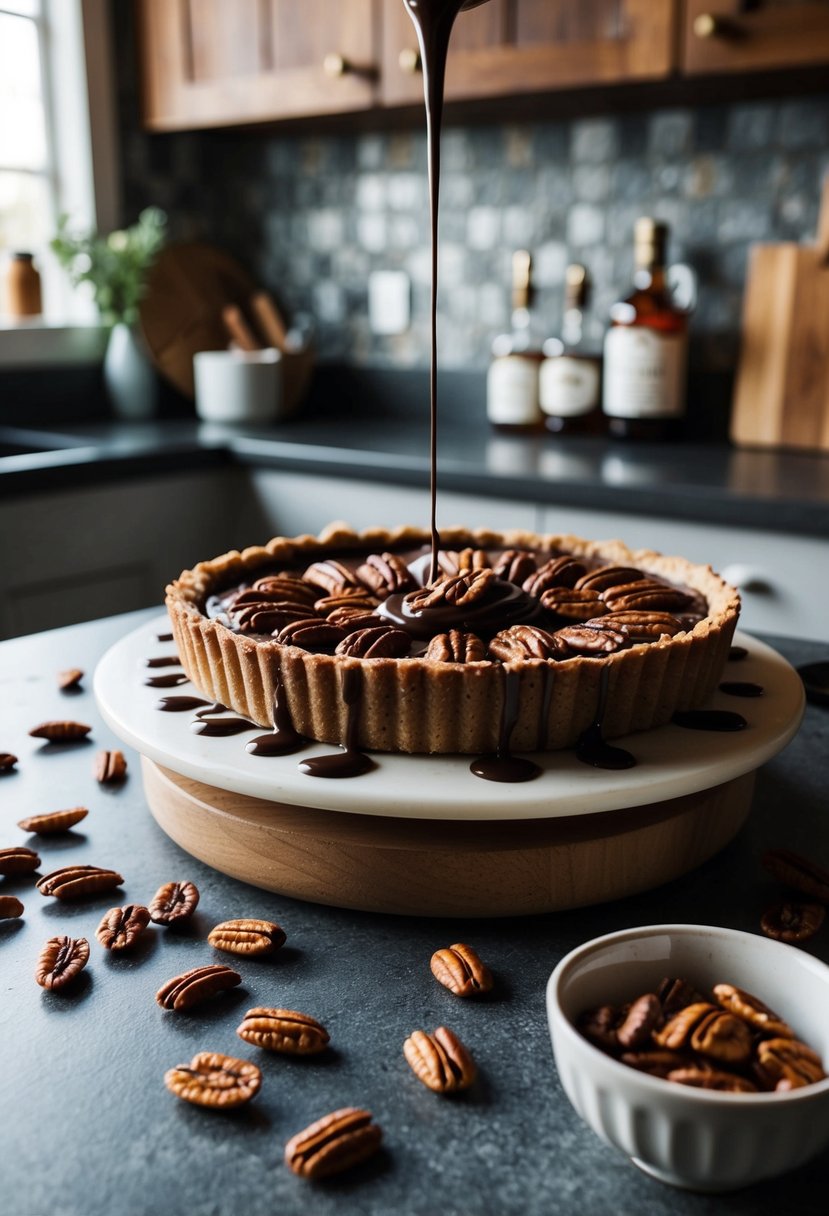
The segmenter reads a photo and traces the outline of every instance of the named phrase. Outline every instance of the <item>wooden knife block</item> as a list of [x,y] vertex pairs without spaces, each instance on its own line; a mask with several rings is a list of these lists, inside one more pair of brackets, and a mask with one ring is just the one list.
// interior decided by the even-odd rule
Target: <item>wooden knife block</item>
[[829,450],[829,176],[824,183],[817,243],[811,246],[792,243],[756,245],[751,250],[744,301],[741,348],[731,422],[731,439],[738,445],[787,447],[814,450]]

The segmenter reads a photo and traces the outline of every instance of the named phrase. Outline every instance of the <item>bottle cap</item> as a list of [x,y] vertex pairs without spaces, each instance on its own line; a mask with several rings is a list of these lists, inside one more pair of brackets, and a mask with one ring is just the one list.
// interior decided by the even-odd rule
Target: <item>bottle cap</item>
[[634,233],[634,245],[635,261],[637,266],[647,266],[664,265],[668,234],[668,228],[667,224],[649,217],[641,217],[635,222]]
[[525,250],[518,250],[513,254],[512,263],[512,310],[528,309],[531,299],[531,281],[532,261],[530,253]]
[[565,270],[565,310],[574,309],[583,309],[586,303],[588,294],[588,276],[586,268],[579,264],[571,264]]

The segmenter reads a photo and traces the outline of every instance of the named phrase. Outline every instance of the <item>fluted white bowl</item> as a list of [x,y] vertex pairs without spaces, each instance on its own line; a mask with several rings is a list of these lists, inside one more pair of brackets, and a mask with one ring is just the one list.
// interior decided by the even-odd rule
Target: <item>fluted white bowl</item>
[[802,950],[756,935],[723,928],[691,925],[657,925],[624,930],[589,941],[562,958],[547,985],[547,1012],[556,1065],[564,1089],[575,1108],[598,1135],[627,1154],[638,1167],[672,1185],[707,1191],[731,1190],[783,1173],[810,1159],[829,1144],[829,1079],[786,1093],[734,1094],[687,1087],[642,1073],[604,1054],[580,1034],[575,1025],[579,1013],[605,1003],[621,1004],[655,988],[664,977],[685,978],[701,991],[710,991],[715,983],[729,982],[757,996],[792,1026],[798,1036],[829,1062],[829,967]]

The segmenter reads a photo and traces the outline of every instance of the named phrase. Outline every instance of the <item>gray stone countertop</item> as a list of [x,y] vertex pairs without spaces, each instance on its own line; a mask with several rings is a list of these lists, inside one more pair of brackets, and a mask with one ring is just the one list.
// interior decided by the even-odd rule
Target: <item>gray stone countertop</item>
[[[599,438],[523,437],[499,433],[480,425],[453,424],[442,425],[439,432],[439,489],[545,504],[627,512],[806,535],[829,536],[829,455],[733,448],[723,443],[638,444]],[[370,415],[325,413],[260,429],[234,428],[180,421],[135,424],[100,422],[63,427],[57,436],[25,432],[47,450],[7,455],[19,430],[0,427],[0,497],[139,475],[231,463],[402,485],[429,486],[428,423],[404,415],[379,418]]]
[[[174,1216],[325,1216],[330,1213],[370,1216],[604,1216],[611,1212],[656,1216],[823,1214],[829,1189],[829,1154],[791,1174],[725,1197],[674,1191],[645,1176],[582,1123],[561,1090],[551,1052],[544,1007],[545,981],[562,954],[591,937],[623,927],[657,922],[712,923],[758,932],[758,917],[777,892],[758,860],[766,846],[785,846],[826,862],[825,793],[829,779],[829,711],[810,705],[797,738],[760,772],[752,816],[732,844],[698,870],[660,889],[607,905],[530,918],[462,921],[380,916],[303,903],[240,884],[191,859],[158,829],[144,802],[137,755],[128,748],[129,775],[123,787],[98,786],[90,772],[97,748],[118,745],[96,710],[90,687],[94,665],[110,644],[154,615],[150,610],[0,643],[0,749],[19,756],[17,770],[0,778],[0,846],[36,845],[43,873],[70,863],[112,865],[126,877],[121,902],[145,902],[164,881],[191,879],[202,893],[196,916],[185,933],[154,928],[131,957],[108,957],[94,939],[95,928],[114,897],[61,905],[36,893],[32,877],[0,879],[0,892],[17,895],[26,906],[22,920],[0,922],[0,1108],[3,1112],[0,1193],[9,1216]],[[164,1071],[206,1049],[251,1056],[233,1032],[246,1008],[262,1002],[302,1010],[322,1019],[331,1032],[332,1048],[318,1059],[263,1058],[263,1090],[252,1105],[231,1116],[187,1106],[166,1092]],[[284,925],[289,942],[273,960],[242,963],[243,988],[192,1014],[164,1014],[153,999],[162,982],[213,958],[204,936],[215,923],[236,916],[266,917]],[[281,1164],[284,1142],[316,1117],[349,1103],[368,1107],[385,1130],[385,1148],[373,1161],[323,1185],[303,1183]],[[403,1060],[401,1045],[410,1030],[448,1023],[473,1050],[481,1071],[474,1088],[455,1100],[439,1098],[420,1085]],[[436,984],[428,968],[432,951],[457,940],[469,941],[491,965],[498,983],[491,1001],[460,1002]],[[91,961],[75,987],[60,995],[39,989],[32,974],[43,941],[61,932],[90,939]],[[66,836],[29,838],[15,825],[20,817],[75,805],[88,806],[89,816]],[[76,718],[92,725],[92,742],[64,747],[37,742],[26,732],[39,721]],[[794,664],[826,657],[819,645],[785,640],[774,644]],[[55,672],[72,665],[87,671],[81,692],[59,693]],[[829,929],[809,943],[814,955],[829,961]]]

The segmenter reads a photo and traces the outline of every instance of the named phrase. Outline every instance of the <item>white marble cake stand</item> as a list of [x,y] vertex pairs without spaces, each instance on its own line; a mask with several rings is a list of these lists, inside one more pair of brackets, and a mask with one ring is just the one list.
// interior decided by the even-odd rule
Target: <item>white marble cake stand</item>
[[147,669],[146,659],[173,653],[173,644],[157,641],[169,625],[163,616],[128,635],[107,652],[96,669],[94,687],[101,713],[117,736],[140,751],[148,804],[159,825],[188,852],[228,875],[288,895],[346,907],[425,915],[517,915],[599,902],[653,887],[700,864],[730,841],[748,814],[756,769],[785,746],[799,727],[805,702],[801,681],[789,664],[768,646],[742,634],[734,640],[750,652],[744,661],[729,663],[724,678],[763,685],[763,697],[740,698],[717,692],[709,706],[743,713],[749,726],[738,733],[697,732],[673,725],[615,741],[635,754],[638,767],[620,772],[592,769],[569,752],[536,754],[543,773],[535,781],[508,785],[480,780],[469,771],[470,757],[372,754],[378,767],[361,777],[337,780],[308,777],[298,769],[298,760],[335,751],[331,745],[313,744],[299,754],[268,758],[248,755],[244,744],[263,729],[225,738],[200,737],[190,731],[191,713],[163,713],[154,708],[161,695],[200,695],[191,683],[159,690],[144,685],[145,677],[177,668]]

